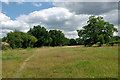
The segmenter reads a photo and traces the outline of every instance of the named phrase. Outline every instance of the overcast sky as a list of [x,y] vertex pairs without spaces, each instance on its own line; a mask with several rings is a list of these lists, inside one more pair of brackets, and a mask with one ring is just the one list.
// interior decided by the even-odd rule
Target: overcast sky
[[105,21],[107,21],[115,25],[115,27],[118,27],[118,3],[116,2],[6,2],[2,2],[2,11],[0,14],[0,27],[2,27],[2,35],[0,32],[0,36],[2,37],[7,35],[5,34],[11,31],[16,30],[26,32],[35,25],[39,25],[43,26],[49,30],[54,29],[58,29],[62,31],[64,31],[63,32],[67,38],[78,38],[76,30],[81,29],[84,25],[88,24],[86,22],[91,15],[99,16],[103,16]]

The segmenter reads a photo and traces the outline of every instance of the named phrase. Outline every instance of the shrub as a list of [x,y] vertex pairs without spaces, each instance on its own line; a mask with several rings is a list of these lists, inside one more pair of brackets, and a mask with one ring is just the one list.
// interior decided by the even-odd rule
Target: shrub
[[116,41],[113,41],[109,42],[109,45],[114,46],[114,44],[120,44],[120,40]]
[[118,44],[120,44],[120,40],[119,39]]
[[113,46],[114,45],[114,41],[110,42],[109,41],[109,45]]
[[98,47],[100,47],[101,46],[101,42],[97,42]]
[[37,41],[37,39],[33,36],[29,35],[26,33],[25,33],[18,31],[13,31],[15,32],[11,32],[7,34],[7,40],[10,45],[12,49],[17,48],[22,48],[33,47],[34,43],[38,42]]
[[11,49],[10,45],[5,45],[3,43],[1,49],[4,50],[6,50]]
[[120,44],[120,40],[116,41],[113,42],[116,44]]

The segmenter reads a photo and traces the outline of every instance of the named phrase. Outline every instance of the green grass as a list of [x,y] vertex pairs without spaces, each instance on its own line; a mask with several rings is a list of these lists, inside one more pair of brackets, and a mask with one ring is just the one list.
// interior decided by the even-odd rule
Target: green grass
[[15,74],[16,76],[18,69],[19,71],[20,66],[24,61],[26,59],[32,55],[33,54],[35,54],[34,58],[33,56],[29,61],[27,61],[24,67],[17,76],[19,79],[19,77],[24,78],[117,78],[118,76],[118,47],[48,47],[46,48],[33,48],[25,49],[7,50],[3,51],[2,56],[3,54],[3,78],[13,78]]

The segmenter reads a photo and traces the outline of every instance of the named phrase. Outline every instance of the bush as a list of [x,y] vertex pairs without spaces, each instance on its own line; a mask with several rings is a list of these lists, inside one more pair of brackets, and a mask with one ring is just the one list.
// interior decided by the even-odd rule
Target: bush
[[10,45],[12,49],[17,48],[22,48],[33,47],[34,43],[38,42],[37,41],[37,39],[33,36],[29,35],[26,33],[25,33],[18,31],[13,31],[15,32],[11,32],[7,34],[7,40]]
[[97,42],[98,47],[100,47],[101,46],[101,42]]
[[114,44],[118,44],[118,41],[113,41]]
[[120,40],[119,39],[118,44],[120,44]]
[[114,46],[114,44],[120,44],[120,40],[116,41],[113,41],[109,42],[109,45]]
[[77,43],[75,39],[70,39],[70,45],[69,43],[70,46],[78,44]]
[[120,40],[118,41],[114,41],[115,44],[120,44]]
[[7,50],[12,48],[8,45],[5,45],[3,43],[1,49],[3,50]]
[[110,42],[109,41],[109,45],[113,46],[114,45],[114,41]]

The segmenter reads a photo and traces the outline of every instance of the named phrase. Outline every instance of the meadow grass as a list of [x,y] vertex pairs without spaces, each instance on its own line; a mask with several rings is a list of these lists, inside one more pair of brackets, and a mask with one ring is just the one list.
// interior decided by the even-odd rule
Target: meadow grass
[[22,49],[8,50],[4,50],[2,53],[3,57],[3,78],[13,78],[15,74],[16,76],[18,69],[19,71],[20,66],[24,61],[27,58],[33,54],[35,54],[35,56],[30,59],[30,60],[26,62],[26,64],[23,69],[17,76],[19,78],[117,78],[118,76],[118,47],[114,47],[116,46],[112,47],[55,47],[37,48]]

